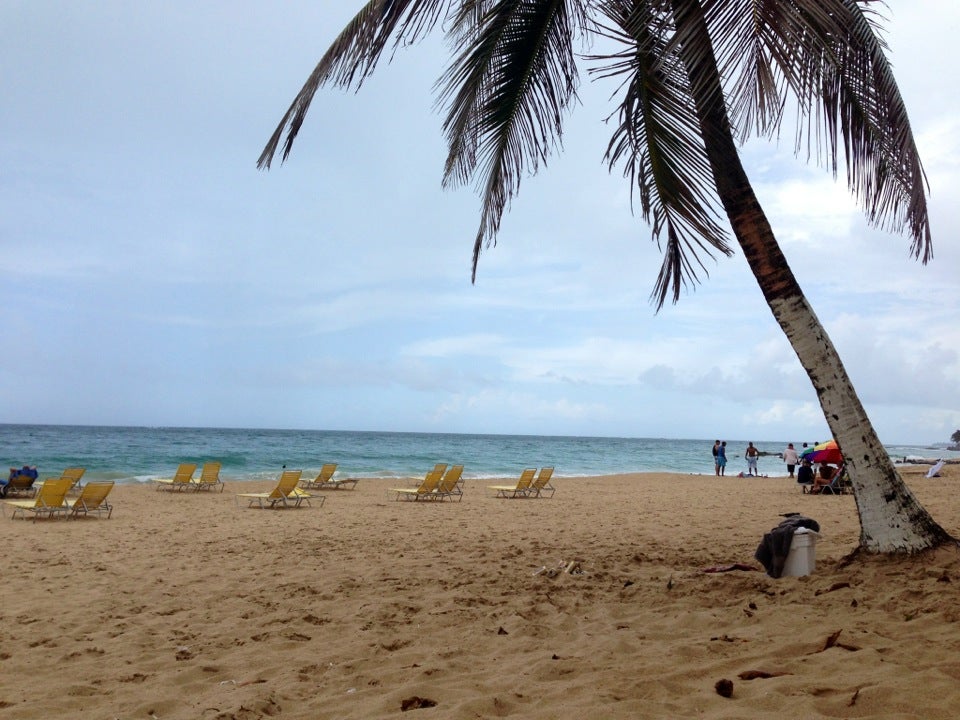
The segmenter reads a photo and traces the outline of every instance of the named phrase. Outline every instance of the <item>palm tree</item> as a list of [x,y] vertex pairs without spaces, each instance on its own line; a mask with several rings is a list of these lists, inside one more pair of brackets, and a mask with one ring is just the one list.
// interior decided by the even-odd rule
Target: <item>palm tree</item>
[[617,119],[606,155],[610,169],[620,165],[665,256],[652,296],[658,311],[669,297],[676,303],[682,288],[698,283],[704,256],[732,255],[717,199],[772,312],[810,378],[829,426],[846,459],[861,522],[860,547],[873,552],[916,552],[951,540],[905,486],[880,442],[835,349],[791,271],[742,166],[737,143],[754,134],[777,135],[788,104],[798,112],[797,149],[805,145],[836,173],[842,145],[850,191],[861,201],[870,223],[911,236],[913,256],[926,262],[932,257],[925,179],[905,108],[877,31],[880,19],[864,0],[369,0],[331,45],[299,92],[259,158],[258,167],[269,168],[286,130],[282,159],[286,159],[317,89],[323,84],[358,89],[376,66],[386,48],[409,45],[442,26],[455,53],[437,86],[446,111],[444,129],[449,147],[443,184],[463,184],[477,177],[482,196],[481,220],[473,246],[473,280],[481,250],[495,241],[502,215],[517,191],[522,174],[535,172],[561,140],[563,118],[576,100],[579,75],[575,43],[590,42],[611,50],[589,57],[595,74],[619,81]]

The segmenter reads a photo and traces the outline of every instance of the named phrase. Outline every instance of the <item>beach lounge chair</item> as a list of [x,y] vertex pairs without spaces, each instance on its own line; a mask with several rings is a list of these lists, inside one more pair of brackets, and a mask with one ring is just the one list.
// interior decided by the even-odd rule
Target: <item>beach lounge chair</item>
[[11,468],[3,493],[4,497],[35,497],[38,487],[35,483],[38,476],[36,468],[25,466],[22,468]]
[[531,482],[530,487],[525,494],[526,497],[547,498],[552,498],[556,490],[550,483],[554,469],[553,467],[546,467],[541,468],[536,478]]
[[434,494],[434,499],[442,501],[449,498],[457,497],[458,501],[462,501],[463,491],[463,481],[462,476],[464,465],[454,465],[445,473]]
[[39,487],[35,497],[31,499],[13,500],[4,500],[4,506],[13,508],[11,519],[16,518],[18,514],[25,518],[28,511],[32,513],[34,520],[41,515],[45,515],[49,518],[55,515],[62,515],[67,509],[64,503],[65,496],[73,482],[71,478],[47,478]]
[[309,506],[312,500],[319,500],[321,507],[325,499],[324,496],[311,495],[297,486],[302,474],[302,470],[284,470],[275,488],[269,492],[251,493],[240,493],[236,495],[238,504],[242,498],[248,501],[248,507],[253,507],[255,503],[259,508],[299,508],[305,501]]
[[339,479],[332,477],[337,469],[338,465],[333,463],[323,465],[315,479],[301,479],[300,486],[307,489],[337,489],[349,487],[351,489],[356,486],[359,478],[347,478]]
[[847,486],[847,475],[845,465],[841,465],[837,469],[828,485],[823,485],[820,489],[820,494],[831,494],[836,495],[845,494]]
[[196,464],[188,463],[183,463],[178,466],[176,473],[173,478],[163,478],[155,480],[157,490],[177,491],[189,489],[193,488],[192,477],[196,469]]
[[488,489],[495,489],[495,497],[508,498],[525,497],[536,474],[536,468],[528,468],[523,470],[516,484],[512,485],[506,485],[488,486]]
[[108,520],[111,517],[113,506],[107,502],[107,498],[114,486],[114,481],[95,481],[87,484],[83,487],[78,497],[73,500],[66,500],[67,518],[76,518],[94,513],[99,517],[105,512]]
[[352,477],[348,478],[332,478],[325,484],[320,487],[332,489],[354,489],[360,478]]
[[221,466],[221,462],[205,462],[202,468],[200,477],[192,480],[194,490],[199,492],[205,490],[213,491],[219,487],[221,494],[224,489],[224,484],[219,476]]
[[65,469],[60,477],[69,478],[72,480],[72,484],[67,493],[75,491],[79,493],[83,486],[81,482],[81,479],[85,473],[85,468],[74,467]]
[[424,479],[418,487],[414,488],[391,488],[390,491],[397,493],[396,500],[412,500],[431,499],[431,495],[435,493],[443,477],[443,474],[447,466],[444,464],[437,464],[433,470],[427,473]]

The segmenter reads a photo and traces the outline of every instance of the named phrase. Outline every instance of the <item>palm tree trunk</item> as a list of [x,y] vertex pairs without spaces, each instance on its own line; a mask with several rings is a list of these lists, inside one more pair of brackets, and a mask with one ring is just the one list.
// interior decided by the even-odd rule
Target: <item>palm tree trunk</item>
[[783,330],[814,387],[829,426],[845,458],[853,488],[861,524],[860,547],[872,552],[917,552],[952,540],[916,499],[897,472],[871,424],[833,344],[808,303],[779,246],[743,168],[727,115],[716,61],[700,2],[688,0],[672,0],[678,32],[686,41],[680,51],[693,89],[697,114],[718,193],[745,257],[777,322]]

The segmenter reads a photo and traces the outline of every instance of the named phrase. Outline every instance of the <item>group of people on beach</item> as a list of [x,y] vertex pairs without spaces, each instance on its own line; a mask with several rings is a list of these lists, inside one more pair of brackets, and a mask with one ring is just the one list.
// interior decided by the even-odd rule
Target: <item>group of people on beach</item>
[[[820,493],[823,486],[830,485],[838,470],[827,463],[821,463],[816,473],[809,459],[800,456],[793,443],[788,443],[787,447],[781,454],[790,478],[796,477],[798,483],[812,486],[809,492]],[[727,463],[727,441],[716,440],[712,450],[716,476],[724,476]],[[747,463],[747,472],[739,474],[743,477],[759,477],[757,465],[760,452],[751,440],[748,445],[744,455]],[[808,447],[808,443],[803,443],[804,450]]]
[[[824,486],[830,485],[839,470],[828,463],[822,463],[815,469],[809,459],[801,456],[794,447],[793,443],[789,443],[787,448],[782,454],[790,478],[794,478],[796,473],[797,483],[805,486],[810,485],[810,493],[819,494]],[[808,443],[803,443],[803,452],[808,447]]]
[[[726,448],[727,450],[727,441],[716,440],[712,449],[712,453],[714,458],[715,472],[716,476],[725,476],[725,471],[727,463]],[[748,470],[746,476],[759,476],[757,468],[757,464],[760,453],[751,440],[748,444],[744,457],[746,458]]]

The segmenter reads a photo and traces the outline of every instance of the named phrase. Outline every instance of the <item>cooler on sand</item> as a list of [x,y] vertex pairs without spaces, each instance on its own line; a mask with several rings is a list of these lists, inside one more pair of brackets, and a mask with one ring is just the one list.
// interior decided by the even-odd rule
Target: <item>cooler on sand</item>
[[810,529],[801,527],[794,531],[789,551],[782,572],[782,576],[807,576],[815,570],[815,553],[816,543],[820,534]]

